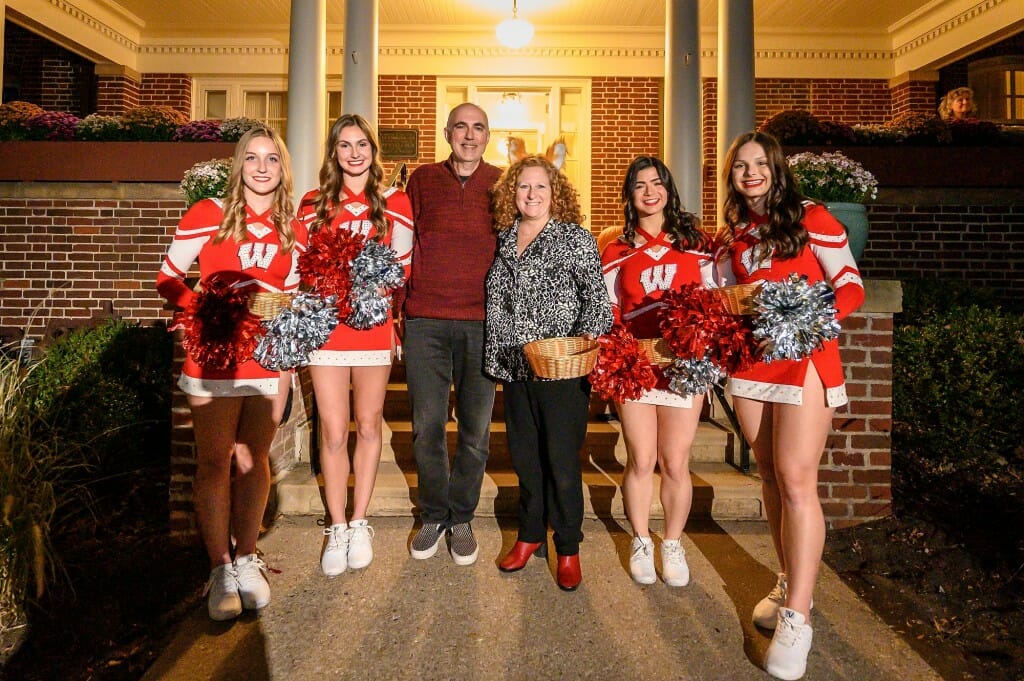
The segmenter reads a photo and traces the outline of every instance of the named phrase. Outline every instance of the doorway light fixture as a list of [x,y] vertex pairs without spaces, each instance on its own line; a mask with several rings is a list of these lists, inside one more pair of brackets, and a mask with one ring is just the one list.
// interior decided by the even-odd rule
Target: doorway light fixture
[[528,20],[518,18],[517,0],[513,0],[513,13],[512,17],[501,22],[496,27],[496,36],[501,44],[512,49],[519,49],[529,44],[534,35],[534,27]]

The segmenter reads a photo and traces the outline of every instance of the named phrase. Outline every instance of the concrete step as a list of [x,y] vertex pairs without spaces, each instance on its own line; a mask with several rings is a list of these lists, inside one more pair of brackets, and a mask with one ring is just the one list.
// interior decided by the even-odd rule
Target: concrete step
[[[725,461],[733,445],[734,435],[715,423],[701,422],[692,452],[691,470],[694,484],[693,517],[710,517],[716,519],[763,519],[760,484],[755,478],[743,474]],[[621,488],[622,475],[626,461],[625,446],[617,423],[590,423],[592,431],[581,455],[587,517],[624,517]],[[385,423],[384,445],[373,499],[369,511],[371,515],[411,515],[414,509],[417,483],[416,468],[411,452],[411,427],[406,423]],[[518,482],[507,457],[503,423],[492,426],[492,448],[482,488],[479,514],[484,515],[514,515],[518,496]],[[323,506],[319,483],[312,474],[308,463],[302,463],[277,480],[277,509],[286,514],[323,514]],[[651,517],[663,517],[656,490]],[[449,423],[449,447],[454,449],[455,423]],[[655,473],[655,485],[661,478]]]
[[[764,520],[760,482],[753,477],[744,475],[728,464],[716,463],[694,463],[691,467],[694,490],[691,517],[721,520]],[[415,472],[404,471],[394,462],[382,461],[368,514],[372,516],[409,516],[414,515],[417,479]],[[583,471],[585,513],[588,518],[606,518],[625,519],[621,486],[623,468],[613,468],[588,462]],[[320,515],[324,513],[320,481],[313,476],[308,465],[302,464],[284,475],[276,484],[277,512],[287,515]],[[518,480],[511,470],[488,471],[483,482],[477,514],[483,516],[515,516],[518,498]],[[656,473],[651,518],[663,519],[663,510],[657,495],[660,478]]]

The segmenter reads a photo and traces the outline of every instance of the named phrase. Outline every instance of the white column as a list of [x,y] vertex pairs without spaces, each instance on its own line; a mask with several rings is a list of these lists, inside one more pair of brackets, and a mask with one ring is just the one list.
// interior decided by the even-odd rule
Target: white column
[[[719,178],[721,177],[721,164],[733,139],[740,134],[755,128],[754,52],[754,23],[753,0],[718,0],[718,54],[717,151]],[[724,187],[719,179],[717,204],[719,219],[724,199]]]
[[691,212],[700,216],[702,200],[702,123],[699,30],[699,0],[666,0],[665,87],[664,153],[666,162],[675,177],[683,204]]
[[360,114],[376,127],[377,121],[378,85],[378,0],[345,0],[345,18],[344,41],[345,55],[343,69],[343,113],[351,113]]
[[319,169],[322,158],[326,124],[326,0],[291,0],[288,78],[287,142],[291,156],[296,200],[309,190],[317,186]]

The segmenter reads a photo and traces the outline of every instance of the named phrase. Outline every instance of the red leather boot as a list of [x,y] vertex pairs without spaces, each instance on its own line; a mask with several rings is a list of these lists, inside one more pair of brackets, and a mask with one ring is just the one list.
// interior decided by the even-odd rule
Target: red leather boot
[[557,564],[556,580],[558,585],[562,590],[569,591],[575,591],[582,581],[581,569],[578,554],[572,555],[558,555]]
[[513,572],[522,569],[527,563],[531,555],[546,556],[546,544],[543,542],[533,543],[517,541],[508,554],[503,558],[499,564],[499,570],[506,572]]

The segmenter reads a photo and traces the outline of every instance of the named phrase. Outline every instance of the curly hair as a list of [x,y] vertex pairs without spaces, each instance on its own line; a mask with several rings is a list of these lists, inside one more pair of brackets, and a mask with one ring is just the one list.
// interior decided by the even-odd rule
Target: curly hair
[[952,106],[956,99],[965,95],[969,102],[969,108],[967,112],[967,117],[976,117],[978,112],[974,98],[974,94],[972,89],[968,87],[959,87],[951,90],[944,96],[938,108],[938,114],[941,119],[947,121],[953,120],[955,117]]
[[623,239],[632,246],[635,242],[636,231],[639,224],[639,217],[633,198],[638,175],[642,171],[653,167],[667,194],[667,203],[663,214],[664,220],[662,228],[669,235],[674,248],[678,250],[698,250],[710,253],[712,246],[710,237],[700,230],[700,219],[695,215],[685,210],[670,170],[661,160],[653,156],[637,156],[628,168],[624,179],[621,193],[624,215]]
[[370,205],[368,219],[375,226],[370,238],[380,243],[386,236],[390,228],[390,224],[385,215],[386,201],[382,185],[384,173],[380,152],[380,144],[377,134],[369,122],[359,114],[343,114],[333,123],[325,145],[324,157],[319,173],[319,189],[313,201],[316,216],[309,227],[311,233],[329,225],[335,216],[341,198],[344,177],[337,160],[337,147],[342,131],[348,127],[356,127],[365,135],[371,146],[372,156],[365,192]]
[[780,259],[794,258],[808,242],[808,233],[802,223],[805,199],[800,192],[779,142],[767,133],[754,131],[742,134],[735,139],[727,152],[722,168],[722,179],[725,186],[724,221],[732,230],[741,224],[750,222],[752,217],[745,198],[737,189],[733,180],[733,170],[740,148],[750,142],[760,145],[764,151],[771,173],[771,184],[766,199],[765,205],[768,221],[758,229],[762,247],[757,255],[759,262],[772,255]]
[[584,218],[579,203],[578,193],[561,171],[543,156],[529,155],[514,163],[503,173],[494,187],[494,217],[496,231],[504,231],[511,227],[519,217],[519,211],[516,205],[516,193],[520,175],[525,168],[536,167],[542,168],[547,172],[551,185],[552,204],[551,209],[551,217],[559,222],[582,224]]
[[223,203],[223,218],[217,234],[212,243],[220,243],[230,236],[237,244],[249,240],[246,224],[246,203],[242,173],[248,146],[253,139],[261,137],[268,138],[277,147],[280,157],[282,174],[280,182],[274,191],[272,212],[273,220],[284,252],[290,252],[295,245],[295,235],[291,224],[294,212],[292,199],[293,183],[290,155],[281,136],[270,127],[260,126],[251,129],[241,136],[236,145]]

